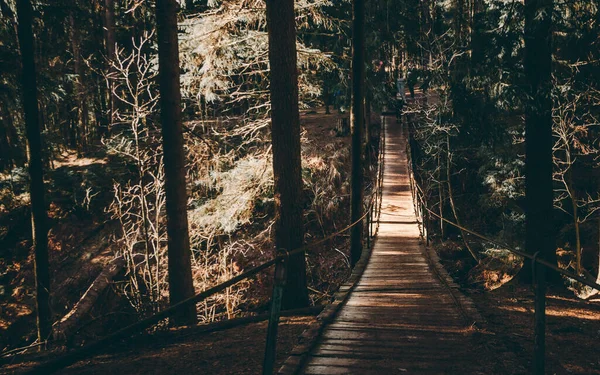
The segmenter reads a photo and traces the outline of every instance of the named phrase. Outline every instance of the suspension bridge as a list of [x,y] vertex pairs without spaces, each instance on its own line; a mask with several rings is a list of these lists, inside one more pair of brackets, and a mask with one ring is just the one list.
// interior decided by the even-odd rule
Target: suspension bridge
[[[142,331],[167,318],[184,306],[197,303],[239,282],[275,266],[275,276],[263,366],[263,374],[274,374],[277,349],[277,328],[281,311],[282,276],[285,272],[286,259],[291,255],[309,251],[317,245],[345,232],[362,220],[367,222],[367,246],[346,284],[341,286],[333,302],[322,311],[315,323],[306,330],[278,373],[282,375],[297,374],[462,374],[530,373],[516,368],[507,369],[500,359],[494,363],[498,348],[493,347],[478,326],[483,321],[470,300],[463,295],[440,264],[434,251],[423,243],[427,220],[424,215],[438,215],[429,209],[411,175],[408,148],[408,130],[392,116],[383,116],[377,176],[365,214],[357,221],[333,235],[298,249],[291,250],[158,313],[80,348],[33,368],[29,373],[46,374],[55,372],[102,350],[112,344]],[[533,360],[533,374],[544,374],[545,288],[535,288],[535,320],[536,332]],[[537,266],[553,270],[584,284],[600,290],[600,285],[561,269],[533,255],[513,249],[461,226],[466,233],[502,247],[522,257],[531,259]],[[438,216],[451,225],[458,225]]]
[[457,287],[437,262],[435,254],[423,245],[413,203],[408,165],[406,131],[391,116],[384,116],[382,120],[386,133],[381,208],[378,231],[370,257],[362,275],[331,323],[326,326],[312,350],[293,353],[279,374],[303,373],[310,374],[380,374],[413,373],[428,374],[489,373],[490,365],[477,362],[477,335],[473,325],[480,319],[471,302],[458,292]]

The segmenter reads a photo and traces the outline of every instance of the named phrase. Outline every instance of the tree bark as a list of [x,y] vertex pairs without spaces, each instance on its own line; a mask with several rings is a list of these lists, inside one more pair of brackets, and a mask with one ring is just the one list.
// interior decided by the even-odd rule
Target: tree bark
[[88,110],[85,85],[83,74],[83,67],[80,48],[79,34],[76,27],[75,17],[70,13],[69,18],[71,27],[70,32],[71,41],[74,60],[74,72],[77,77],[76,86],[76,91],[78,103],[78,124],[80,137],[77,141],[80,147],[84,152],[87,148],[88,138]]
[[[271,109],[271,122],[276,214],[275,245],[277,249],[293,250],[302,246],[304,234],[302,207],[302,196],[303,184],[301,173],[300,129],[298,99],[298,81],[294,0],[266,0],[269,47]],[[300,253],[289,258],[286,281],[282,303],[283,309],[300,308],[309,304],[306,282],[305,253]]]
[[37,97],[37,86],[34,56],[34,42],[32,28],[33,9],[29,0],[17,0],[18,34],[21,51],[22,70],[23,105],[28,145],[28,154],[30,181],[31,216],[32,224],[32,235],[35,252],[34,264],[35,272],[38,340],[43,341],[48,340],[51,330],[50,289],[50,283],[48,257],[48,238],[47,215],[44,193],[42,150],[39,117]]
[[101,133],[107,133],[109,128],[114,122],[114,113],[117,100],[113,92],[114,89],[113,80],[110,73],[113,71],[112,66],[115,56],[115,48],[116,44],[115,31],[115,13],[114,0],[105,0],[105,12],[104,16],[105,28],[105,35],[107,67],[106,70],[109,76],[107,81],[108,85],[108,124],[106,125],[106,129],[101,129]]
[[[191,271],[190,246],[188,228],[186,178],[181,110],[180,75],[177,20],[178,5],[176,0],[156,0],[156,10],[159,62],[159,77],[160,99],[165,175],[166,210],[167,216],[168,253],[168,265],[170,304],[173,305],[194,295],[194,289]],[[195,304],[181,309],[172,317],[175,325],[193,324],[197,321]]]
[[16,166],[21,166],[24,162],[23,153],[17,131],[14,125],[12,115],[8,108],[8,106],[4,101],[0,100],[0,170],[10,169]]
[[[551,66],[552,50],[551,17],[553,6],[552,0],[525,0],[525,48],[524,65],[528,88],[529,102],[526,106],[525,120],[526,124],[526,224],[526,250],[532,254],[539,251],[542,258],[556,265],[555,236],[553,228],[553,182],[552,178],[553,166],[552,150],[553,144],[552,131]],[[524,281],[531,281],[531,263],[526,261],[522,272]]]
[[[553,214],[553,159],[551,77],[552,49],[552,24],[553,0],[525,0],[525,47],[524,62],[525,74],[528,86],[528,102],[525,107],[525,133],[526,217],[525,221],[526,237],[525,250],[557,266]],[[524,261],[524,273],[520,278],[527,282],[535,278],[535,310],[533,374],[545,374],[545,310],[546,274],[551,275],[552,279],[559,280],[557,272],[550,273],[543,267]]]
[[107,264],[79,300],[73,307],[54,327],[54,338],[67,339],[73,334],[78,325],[94,306],[100,295],[112,282],[116,275],[123,269],[125,262],[122,258],[117,258]]
[[471,39],[470,43],[471,49],[471,68],[474,69],[478,68],[484,58],[483,53],[484,47],[483,49],[484,37],[483,39],[485,25],[483,19],[485,15],[485,2],[482,0],[473,0],[473,13],[471,31]]
[[599,214],[598,223],[598,270],[597,274],[596,283],[599,283],[600,285],[600,216]]
[[[365,74],[364,69],[365,53],[364,49],[365,43],[364,27],[365,21],[365,7],[364,0],[354,0],[353,5],[352,66],[351,125],[352,142],[351,147],[351,159],[352,164],[351,177],[351,222],[354,223],[363,215],[363,208],[364,184],[362,147],[364,123],[364,86]],[[362,253],[363,231],[363,225],[362,221],[351,228],[350,238],[351,244],[351,263],[353,267],[359,260]]]

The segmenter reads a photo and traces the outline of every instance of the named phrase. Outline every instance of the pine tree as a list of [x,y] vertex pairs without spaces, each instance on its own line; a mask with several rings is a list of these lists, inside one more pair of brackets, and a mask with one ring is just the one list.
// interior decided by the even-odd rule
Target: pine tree
[[[364,0],[354,0],[353,11],[353,25],[352,74],[352,95],[351,118],[352,148],[351,199],[351,222],[353,223],[358,220],[363,214],[363,200],[364,190],[363,183],[364,179],[363,172],[363,163],[362,148],[364,121],[364,81],[365,77],[364,66],[365,60],[364,51],[365,35],[364,37],[365,9]],[[351,262],[353,266],[357,263],[361,256],[362,251],[363,231],[363,226],[362,221],[351,228]]]
[[[293,0],[267,0],[267,22],[269,46],[271,108],[271,125],[276,211],[277,215],[276,222],[275,242],[276,248],[290,251],[302,246],[304,233],[302,207],[302,198],[303,184],[301,172],[300,128],[298,98],[298,80],[295,21]],[[288,262],[286,284],[282,303],[284,308],[289,309],[307,306],[309,302],[306,281],[305,254],[301,253],[290,257]]]
[[[178,4],[176,0],[156,0],[156,13],[159,56],[159,84],[165,172],[165,185],[167,220],[169,289],[171,306],[194,295],[194,289],[191,271],[190,246],[188,227],[185,159],[184,155],[181,110],[180,77],[177,19]],[[175,325],[192,324],[196,322],[196,311],[193,304],[179,311],[173,318]]]
[[50,286],[48,251],[48,238],[47,211],[44,196],[43,166],[42,159],[42,149],[38,108],[36,72],[34,54],[34,41],[32,29],[33,10],[29,0],[17,0],[18,33],[22,64],[22,82],[23,104],[28,144],[28,156],[30,180],[30,191],[33,245],[35,250],[35,273],[38,340],[41,342],[48,339],[51,331]]

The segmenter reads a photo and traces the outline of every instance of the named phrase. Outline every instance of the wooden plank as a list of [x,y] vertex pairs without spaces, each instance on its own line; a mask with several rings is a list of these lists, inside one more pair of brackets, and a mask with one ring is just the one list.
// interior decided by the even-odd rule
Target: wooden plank
[[472,331],[466,325],[453,295],[431,269],[420,240],[407,173],[406,142],[398,127],[387,127],[387,141],[385,153],[384,186],[381,221],[370,260],[358,284],[334,320],[322,334],[320,342],[312,352],[304,370],[305,374],[398,374],[402,373],[437,374],[482,374],[476,356],[477,350],[481,350],[471,335]]

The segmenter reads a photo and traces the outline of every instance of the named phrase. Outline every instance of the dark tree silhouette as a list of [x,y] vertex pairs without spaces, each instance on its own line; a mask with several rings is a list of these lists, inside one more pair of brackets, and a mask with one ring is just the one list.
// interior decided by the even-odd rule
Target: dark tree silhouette
[[[362,148],[364,121],[364,86],[365,70],[364,68],[365,58],[364,54],[365,38],[364,26],[365,22],[365,9],[364,0],[354,0],[353,6],[352,63],[352,93],[351,116],[352,149],[351,196],[351,223],[356,221],[363,215],[363,197],[364,193],[363,180],[364,182],[363,169]],[[362,221],[351,228],[351,264],[354,266],[361,257],[363,236],[363,226]]]
[[[553,158],[551,77],[552,63],[552,22],[553,0],[525,0],[525,44],[524,67],[529,90],[529,101],[525,111],[526,143],[526,249],[531,253],[539,253],[540,257],[556,265],[555,240],[553,214]],[[545,338],[545,313],[546,271],[544,267],[536,267],[535,280],[538,297],[535,302],[535,312],[536,318],[534,346],[533,373],[544,374],[545,360],[544,356]],[[525,262],[524,267],[526,280],[532,280],[532,268],[530,262]]]
[[[168,247],[168,264],[170,303],[175,304],[194,295],[194,290],[191,271],[190,246],[188,228],[186,178],[181,110],[180,76],[177,19],[178,4],[176,0],[156,0],[156,13],[159,56],[159,80],[161,115],[164,154]],[[194,304],[180,310],[172,319],[176,325],[196,323],[196,310]]]
[[[274,181],[275,185],[276,221],[275,244],[277,249],[293,250],[302,246],[304,233],[302,209],[302,197],[303,183],[301,173],[300,131],[298,97],[298,82],[294,0],[267,0],[267,21],[269,44],[270,81],[271,103],[271,120]],[[287,309],[307,306],[309,302],[306,284],[305,253],[290,256],[287,269],[288,270],[282,305]]]
[[[552,148],[553,144],[552,131],[551,67],[552,49],[551,19],[552,7],[552,0],[528,0],[525,4],[525,49],[524,64],[529,93],[529,99],[526,108],[526,250],[532,253],[540,251],[540,256],[556,265],[555,238],[553,227],[553,190],[552,173],[553,169]],[[531,266],[526,264],[524,268],[525,273],[530,275]]]
[[36,301],[37,313],[38,340],[43,341],[49,338],[51,327],[51,312],[49,303],[50,291],[50,284],[48,254],[48,238],[47,215],[44,192],[42,153],[37,94],[36,71],[34,57],[34,42],[32,28],[33,9],[29,0],[17,0],[18,31],[19,44],[21,49],[23,106],[28,144],[28,156],[30,180],[30,191],[33,245],[35,249],[35,260]]

